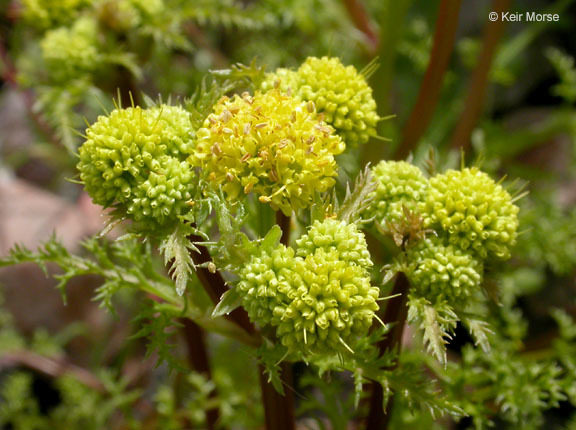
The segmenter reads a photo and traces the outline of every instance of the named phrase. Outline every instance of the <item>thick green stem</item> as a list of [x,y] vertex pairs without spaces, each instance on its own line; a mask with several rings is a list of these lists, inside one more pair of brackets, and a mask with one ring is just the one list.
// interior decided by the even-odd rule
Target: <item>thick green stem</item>
[[403,129],[400,144],[397,148],[394,158],[398,160],[405,159],[416,146],[420,138],[426,130],[436,108],[445,74],[453,50],[456,32],[458,27],[458,22],[461,0],[442,0],[439,7],[434,36],[433,45],[428,66],[421,84],[417,100],[409,118]]
[[[488,21],[485,30],[483,38],[483,46],[476,69],[474,71],[465,100],[466,100],[465,106],[451,139],[451,146],[454,148],[460,148],[465,149],[469,147],[471,134],[482,112],[489,75],[490,70],[496,51],[499,42],[504,31],[506,21],[502,19],[498,19],[494,21]],[[490,10],[496,13],[500,16],[509,9],[511,0],[493,0]]]
[[[399,273],[397,278],[391,295],[399,295],[389,300],[384,313],[382,319],[385,324],[394,324],[386,338],[381,341],[378,346],[382,354],[387,351],[397,351],[398,357],[393,367],[397,367],[402,344],[401,340],[406,322],[407,314],[406,297],[410,286],[407,278],[403,273]],[[394,397],[389,397],[385,412],[383,406],[383,391],[380,384],[374,382],[372,385],[372,394],[370,400],[370,408],[366,423],[366,430],[384,430],[388,428],[393,407]]]

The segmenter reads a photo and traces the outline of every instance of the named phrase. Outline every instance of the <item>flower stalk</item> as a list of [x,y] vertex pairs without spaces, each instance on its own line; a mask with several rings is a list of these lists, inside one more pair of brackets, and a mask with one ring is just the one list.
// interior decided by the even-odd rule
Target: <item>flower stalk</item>
[[[406,299],[410,286],[407,278],[405,274],[400,272],[397,277],[391,295],[393,297],[389,300],[381,320],[386,324],[394,324],[391,329],[386,338],[381,341],[378,345],[381,353],[389,351],[395,351],[399,356],[401,351],[402,342],[401,342],[407,317],[407,312]],[[366,426],[366,430],[384,430],[388,428],[393,407],[394,399],[394,395],[390,395],[385,411],[383,407],[384,398],[382,386],[379,383],[373,382],[369,413],[367,417]],[[398,357],[393,366],[392,370],[398,366]]]

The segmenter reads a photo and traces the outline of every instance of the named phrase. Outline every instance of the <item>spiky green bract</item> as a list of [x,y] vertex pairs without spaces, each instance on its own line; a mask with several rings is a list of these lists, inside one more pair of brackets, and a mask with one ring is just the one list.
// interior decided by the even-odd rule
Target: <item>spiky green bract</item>
[[376,125],[380,118],[376,111],[376,103],[372,95],[372,91],[365,78],[354,66],[344,66],[338,58],[322,57],[309,57],[295,73],[283,68],[269,75],[263,86],[264,89],[279,85],[281,89],[290,90],[292,94],[306,101],[313,101],[318,111],[325,114],[326,121],[335,128],[348,145],[354,146],[358,144],[367,142],[370,136],[376,135]]
[[332,128],[319,120],[312,105],[300,102],[276,89],[263,94],[258,92],[253,96],[246,93],[231,99],[224,97],[215,105],[213,110],[197,133],[197,146],[191,161],[204,169],[210,182],[222,188],[231,200],[254,191],[262,203],[270,203],[272,208],[290,215],[292,211],[307,207],[312,203],[314,192],[324,192],[334,185],[338,167],[333,156],[342,153],[346,146]]
[[430,179],[425,201],[421,206],[421,211],[424,217],[424,226],[435,229],[440,235],[445,235],[449,243],[463,250],[474,253],[482,259],[507,260],[510,256],[510,249],[516,242],[518,223],[518,207],[513,204],[511,196],[501,185],[496,183],[485,173],[474,167],[464,169],[460,171],[450,170],[443,174],[439,174]]
[[22,3],[23,8],[22,17],[33,26],[42,29],[50,28],[70,22],[77,14],[81,7],[89,3],[89,0],[23,0]]
[[80,161],[77,166],[80,172],[80,177],[94,202],[105,207],[115,207],[123,214],[136,221],[141,221],[151,226],[165,223],[188,211],[188,204],[194,193],[196,181],[196,176],[186,159],[193,150],[189,114],[180,107],[163,105],[159,107],[147,109],[136,107],[115,110],[107,116],[100,116],[97,121],[86,130],[86,140],[79,150]]
[[237,287],[243,298],[243,305],[247,310],[251,320],[261,325],[271,325],[276,327],[276,333],[280,341],[292,353],[305,358],[312,355],[350,352],[359,337],[366,335],[378,306],[377,301],[380,289],[371,286],[369,274],[363,266],[340,258],[340,254],[334,247],[327,251],[323,248],[317,248],[314,252],[303,257],[297,255],[293,248],[280,245],[270,251],[265,251],[253,257],[240,273],[240,281]]
[[100,60],[100,55],[98,49],[98,30],[96,21],[88,17],[82,17],[74,22],[70,28],[66,27],[57,28],[46,33],[41,42],[42,53],[49,74],[52,79],[63,82],[67,80],[82,77],[82,75],[92,72],[98,67]]
[[383,226],[401,222],[405,217],[405,209],[412,211],[417,211],[419,202],[424,201],[428,187],[428,181],[422,172],[418,167],[404,161],[382,161],[372,168],[372,174],[376,179],[378,184],[373,201],[367,211],[367,217],[374,217],[375,221],[379,223]]
[[304,258],[308,255],[313,255],[317,249],[323,249],[327,254],[333,250],[337,251],[340,260],[359,265],[366,268],[371,267],[373,264],[370,258],[370,254],[367,247],[364,235],[357,227],[354,223],[348,224],[346,222],[333,219],[327,219],[322,222],[316,220],[306,234],[296,241],[298,246],[297,255]]
[[452,245],[444,245],[441,239],[433,236],[420,241],[414,246],[409,248],[407,252],[407,259],[410,265],[406,272],[415,293],[432,301],[437,299],[444,300],[451,304],[463,303],[480,288],[483,276],[483,265],[481,261],[468,253]]

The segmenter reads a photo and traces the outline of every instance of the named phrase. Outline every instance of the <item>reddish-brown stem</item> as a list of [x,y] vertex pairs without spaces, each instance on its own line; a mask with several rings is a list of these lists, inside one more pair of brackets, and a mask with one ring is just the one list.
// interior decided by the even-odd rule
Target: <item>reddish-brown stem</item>
[[[378,346],[382,354],[387,351],[395,351],[400,354],[402,342],[401,342],[407,316],[406,297],[410,286],[407,278],[403,273],[399,273],[394,285],[391,295],[400,295],[389,300],[384,313],[382,319],[385,324],[393,324],[391,329],[386,338],[381,341]],[[389,422],[391,416],[394,398],[393,396],[388,399],[386,410],[385,412],[383,408],[383,391],[380,384],[374,382],[372,385],[372,394],[370,400],[370,408],[366,423],[366,430],[383,430],[388,428]],[[397,367],[399,357],[394,364],[393,368]]]
[[[271,430],[295,430],[294,402],[292,393],[289,388],[284,390],[285,395],[283,396],[276,391],[272,384],[268,382],[263,366],[259,365],[260,380],[265,414],[266,429]],[[281,375],[283,382],[284,380],[289,386],[292,379],[291,363],[283,362],[281,366],[282,371]]]
[[458,22],[461,0],[442,0],[439,7],[434,36],[433,45],[428,66],[422,81],[417,99],[411,114],[402,131],[402,138],[399,146],[396,151],[394,158],[398,160],[405,159],[416,146],[422,135],[426,130],[436,108],[442,86],[444,76],[453,50],[456,32],[458,27]]
[[100,392],[105,392],[104,384],[93,374],[89,371],[73,364],[62,358],[53,358],[40,355],[31,351],[23,350],[19,350],[3,354],[0,358],[0,371],[8,367],[24,366],[51,377],[56,378],[66,375],[70,375],[80,382],[93,389]]
[[344,4],[349,15],[356,28],[360,30],[365,36],[368,53],[371,55],[375,55],[378,51],[380,42],[379,37],[361,0],[344,0]]
[[[464,109],[461,115],[451,139],[451,146],[454,148],[461,148],[465,149],[469,147],[471,134],[482,112],[487,84],[490,70],[495,53],[505,27],[505,20],[499,19],[495,21],[489,21],[486,25],[483,40],[483,46],[478,63],[473,73],[465,99]],[[500,16],[509,9],[511,0],[493,0],[490,10]]]
[[[228,289],[220,272],[217,271],[213,273],[204,267],[197,267],[196,273],[205,290],[214,304],[218,304],[222,296]],[[249,319],[248,315],[244,309],[240,307],[224,316],[244,329],[248,334],[255,334],[255,329]],[[204,246],[196,245],[200,253],[195,252],[191,252],[191,257],[196,265],[200,265],[212,261],[209,252]],[[198,236],[191,236],[190,239],[193,242],[201,242],[203,239]]]
[[[264,374],[264,369],[259,365],[260,380],[266,420],[266,428],[269,429],[291,430],[295,428],[293,398],[291,391],[286,390],[284,397],[276,392],[272,384],[268,382]],[[212,300],[215,304],[219,302],[220,298],[228,289],[220,272],[211,273],[207,268],[199,267],[196,272],[198,277]],[[243,308],[238,308],[226,316],[231,320],[240,326],[250,334],[256,333],[255,327],[252,325],[246,312]],[[192,252],[191,255],[196,265],[199,265],[211,261],[210,253],[204,246],[197,246],[200,253]],[[291,384],[291,371],[289,362],[282,365],[282,373],[283,379],[287,384]],[[193,242],[200,242],[202,238],[192,235],[189,239]],[[287,216],[288,222],[289,227],[290,220]]]
[[[204,375],[209,381],[212,376],[205,341],[205,331],[195,323],[189,319],[181,318],[180,323],[184,326],[182,331],[188,350],[188,360],[192,369],[199,373]],[[219,418],[219,411],[215,408],[211,408],[206,411],[207,428],[210,430],[216,429],[216,424]],[[211,399],[217,395],[215,390],[210,393]]]
[[280,227],[282,231],[281,243],[288,246],[290,237],[291,227],[291,217],[286,215],[281,211],[276,211],[276,222]]
[[121,107],[126,108],[132,107],[133,105],[138,106],[142,106],[140,91],[131,72],[125,68],[121,68],[118,70],[117,83],[117,89],[120,100]]
[[[294,404],[293,392],[289,388],[284,390],[284,396],[276,391],[272,384],[268,382],[264,371],[264,367],[259,365],[260,381],[264,406],[266,425],[266,429],[293,430],[295,427]],[[280,211],[276,211],[276,222],[280,227],[282,231],[281,243],[285,245],[289,244],[291,225],[291,217],[285,215]],[[292,383],[292,367],[291,363],[285,362],[281,364],[281,378],[287,387],[291,387]]]

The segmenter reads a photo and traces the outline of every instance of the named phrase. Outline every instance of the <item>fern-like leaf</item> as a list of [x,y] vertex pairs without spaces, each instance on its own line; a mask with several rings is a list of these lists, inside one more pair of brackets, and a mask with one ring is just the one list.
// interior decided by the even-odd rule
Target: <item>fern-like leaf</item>
[[440,302],[433,304],[423,297],[418,297],[410,295],[408,299],[408,315],[407,319],[409,323],[416,323],[423,332],[423,339],[428,351],[442,364],[446,364],[447,360],[445,346],[447,339],[451,339],[450,333],[456,326],[458,318],[451,307],[444,302]]
[[349,185],[347,187],[345,198],[337,213],[338,219],[342,220],[348,223],[357,222],[361,219],[361,214],[368,206],[374,197],[374,193],[377,187],[377,183],[370,171],[369,165],[367,165],[362,173],[361,171],[357,177],[355,182],[353,191],[351,191]]
[[185,291],[190,277],[195,270],[195,265],[190,253],[193,252],[200,252],[196,246],[189,240],[189,235],[193,233],[190,228],[188,228],[182,224],[178,224],[172,233],[167,236],[161,243],[159,249],[164,256],[165,265],[169,268],[169,273],[175,282],[177,294],[181,296]]

